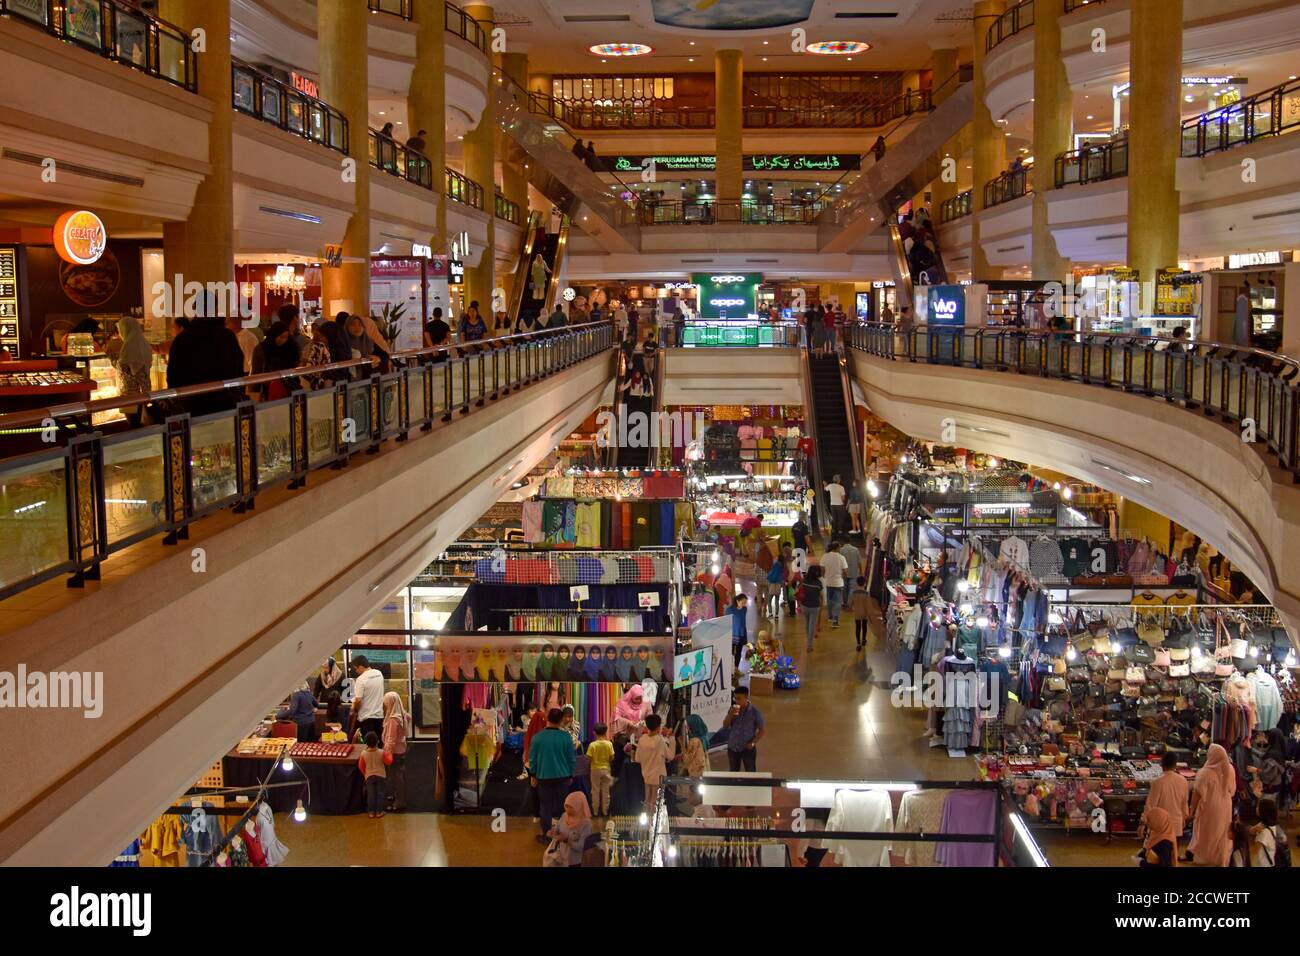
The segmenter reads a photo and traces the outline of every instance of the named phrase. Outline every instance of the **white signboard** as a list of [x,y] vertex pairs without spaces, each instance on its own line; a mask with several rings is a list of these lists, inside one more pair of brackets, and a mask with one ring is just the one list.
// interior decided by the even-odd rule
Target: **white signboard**
[[710,678],[694,685],[691,691],[691,712],[702,719],[711,735],[715,734],[722,730],[724,719],[732,704],[732,669],[734,662],[731,638],[731,621],[729,616],[699,621],[692,627],[692,649],[699,650],[706,646],[712,646],[713,664],[713,673]]
[[579,585],[570,587],[570,600],[577,602],[588,600],[589,596],[589,589],[587,585]]

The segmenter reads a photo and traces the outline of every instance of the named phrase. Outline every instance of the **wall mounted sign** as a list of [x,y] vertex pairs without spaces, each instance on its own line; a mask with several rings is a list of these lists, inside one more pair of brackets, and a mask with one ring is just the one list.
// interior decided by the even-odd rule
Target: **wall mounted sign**
[[464,265],[462,261],[451,258],[448,262],[448,280],[450,285],[464,285]]
[[297,90],[311,97],[319,99],[319,87],[316,81],[311,79],[296,72],[291,72],[291,79],[293,87]]
[[55,249],[62,259],[75,265],[88,265],[97,261],[105,250],[107,241],[106,230],[101,220],[94,213],[84,210],[65,212],[57,220],[53,229]]
[[[860,156],[856,154],[838,154],[817,153],[813,154],[751,154],[743,156],[743,169],[750,172],[839,172],[860,169]],[[611,172],[635,172],[643,169],[652,161],[656,170],[670,172],[713,172],[716,168],[716,156],[708,154],[666,154],[662,155],[616,155],[600,158],[603,170]]]
[[1230,269],[1247,268],[1252,268],[1260,266],[1281,264],[1283,260],[1281,251],[1273,251],[1257,252],[1238,254],[1230,254],[1228,258],[1228,265]]
[[12,246],[0,247],[0,348],[6,349],[14,360],[21,358],[20,350],[18,276],[17,248]]
[[731,318],[746,317],[757,311],[756,303],[758,289],[764,279],[761,273],[740,274],[736,273],[696,273],[691,275],[692,283],[699,287],[699,310],[701,318],[718,318],[724,315]]
[[927,322],[931,325],[960,327],[965,325],[965,288],[959,285],[941,285],[930,287],[927,291]]

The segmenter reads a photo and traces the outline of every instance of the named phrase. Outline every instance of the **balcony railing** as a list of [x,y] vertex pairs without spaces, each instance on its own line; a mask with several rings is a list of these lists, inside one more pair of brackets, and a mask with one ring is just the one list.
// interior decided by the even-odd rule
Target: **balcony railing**
[[1034,19],[1034,0],[1024,0],[1003,13],[989,29],[986,38],[986,52],[1028,27],[1033,25]]
[[412,20],[412,0],[368,0],[368,8],[373,13],[383,13],[397,16],[406,21]]
[[1094,5],[1105,2],[1105,0],[1065,0],[1064,12],[1068,14],[1085,6]]
[[702,200],[669,201],[655,202],[643,199],[638,210],[627,210],[634,219],[639,214],[639,224],[644,226],[686,224],[812,225],[824,206],[820,203],[798,203],[784,200],[764,201],[751,200],[731,201]]
[[1008,170],[984,185],[984,208],[995,206],[1029,194],[1033,191],[1030,179],[1033,164],[1025,164],[1021,168]]
[[1291,80],[1236,103],[1213,110],[1182,123],[1180,152],[1183,157],[1201,156],[1300,128],[1300,81]]
[[1084,147],[1056,156],[1054,168],[1054,181],[1056,188],[1071,184],[1084,184],[1127,176],[1127,139],[1118,139],[1112,141]]
[[1251,419],[1256,424],[1252,433],[1278,455],[1281,467],[1300,479],[1300,361],[1258,349],[1214,342],[1186,342],[1182,351],[1170,349],[1170,340],[1132,334],[1055,332],[1004,327],[952,328],[917,326],[909,333],[899,332],[894,326],[870,323],[854,326],[849,334],[852,347],[878,357],[945,366],[960,366],[1060,379],[1164,400],[1231,423]]
[[232,60],[232,106],[238,111],[324,146],[346,154],[349,147],[348,121],[337,109],[239,60]]
[[[370,360],[354,360],[309,369],[339,380],[311,390],[300,377],[308,370],[277,372],[142,395],[0,415],[0,434],[41,427],[53,419],[61,445],[0,461],[0,498],[6,507],[0,543],[0,599],[58,575],[71,575],[70,587],[98,577],[101,563],[115,552],[151,537],[175,545],[195,520],[224,508],[243,513],[258,495],[275,487],[302,488],[312,470],[352,463],[366,468],[367,455],[389,440],[418,440],[420,433],[485,406],[548,375],[609,351],[613,344],[612,325],[603,322],[483,341],[460,349],[424,349],[394,354],[394,371],[372,374]],[[88,427],[92,414],[139,405],[153,401],[167,422],[108,435]],[[258,403],[244,400],[244,387],[283,381],[290,397]],[[226,397],[227,409],[194,416],[182,410],[219,395]]]
[[433,189],[433,167],[431,161],[422,153],[409,147],[399,144],[393,139],[376,130],[369,129],[369,164],[383,171],[429,190]]
[[193,92],[197,92],[196,56],[191,48],[189,35],[180,28],[143,12],[120,0],[0,0],[0,14],[38,27],[58,38]]
[[459,7],[447,1],[445,8],[445,24],[448,31],[466,40],[476,47],[485,54],[490,54],[490,36],[480,23]]
[[522,211],[518,204],[508,199],[498,191],[495,195],[495,217],[516,225],[522,225]]
[[967,190],[945,201],[940,205],[940,224],[947,223],[968,216],[972,211],[972,190]]
[[455,170],[449,168],[445,170],[445,195],[454,201],[468,205],[483,211],[484,205],[483,187]]

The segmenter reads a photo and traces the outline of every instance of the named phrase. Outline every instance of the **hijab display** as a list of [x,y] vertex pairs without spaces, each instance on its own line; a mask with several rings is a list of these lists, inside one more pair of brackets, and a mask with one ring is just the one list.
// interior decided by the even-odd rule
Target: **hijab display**
[[635,666],[635,661],[634,652],[631,646],[624,644],[619,653],[619,657],[617,669],[617,679],[621,682],[628,682],[634,679],[633,675]]
[[538,670],[540,662],[540,648],[535,645],[530,645],[524,650],[521,668],[521,674],[524,680],[532,682],[538,678]]
[[611,682],[617,680],[618,649],[615,645],[610,645],[605,648],[600,671],[602,681]]
[[540,658],[537,671],[537,679],[541,681],[546,681],[551,680],[554,672],[555,656],[554,647],[549,643],[543,645],[541,658]]

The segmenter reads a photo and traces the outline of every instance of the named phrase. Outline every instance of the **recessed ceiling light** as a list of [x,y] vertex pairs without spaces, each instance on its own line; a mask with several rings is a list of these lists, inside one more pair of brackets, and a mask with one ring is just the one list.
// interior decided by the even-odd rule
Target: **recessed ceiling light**
[[857,53],[864,53],[871,49],[871,45],[862,41],[849,41],[840,40],[836,41],[820,41],[806,45],[806,53],[817,55],[851,55]]
[[620,42],[596,44],[589,47],[589,52],[599,56],[618,57],[625,57],[645,55],[653,52],[653,48],[645,44]]
[[689,57],[687,61],[693,63],[695,60],[695,58],[693,57]]
[[1196,99],[1193,94],[1185,94],[1184,98],[1186,102],[1192,102]]
[[1288,80],[1295,80],[1298,78],[1297,75],[1288,75]]
[[692,40],[690,42],[689,40],[689,45],[693,46],[696,45],[696,42]]
[[768,45],[769,43],[769,41],[768,40],[764,40],[762,41],[763,45]]
[[762,62],[767,62],[768,60],[768,58],[766,57],[762,57]]
[[1088,120],[1093,120],[1094,116],[1090,114],[1086,116],[1087,121]]

